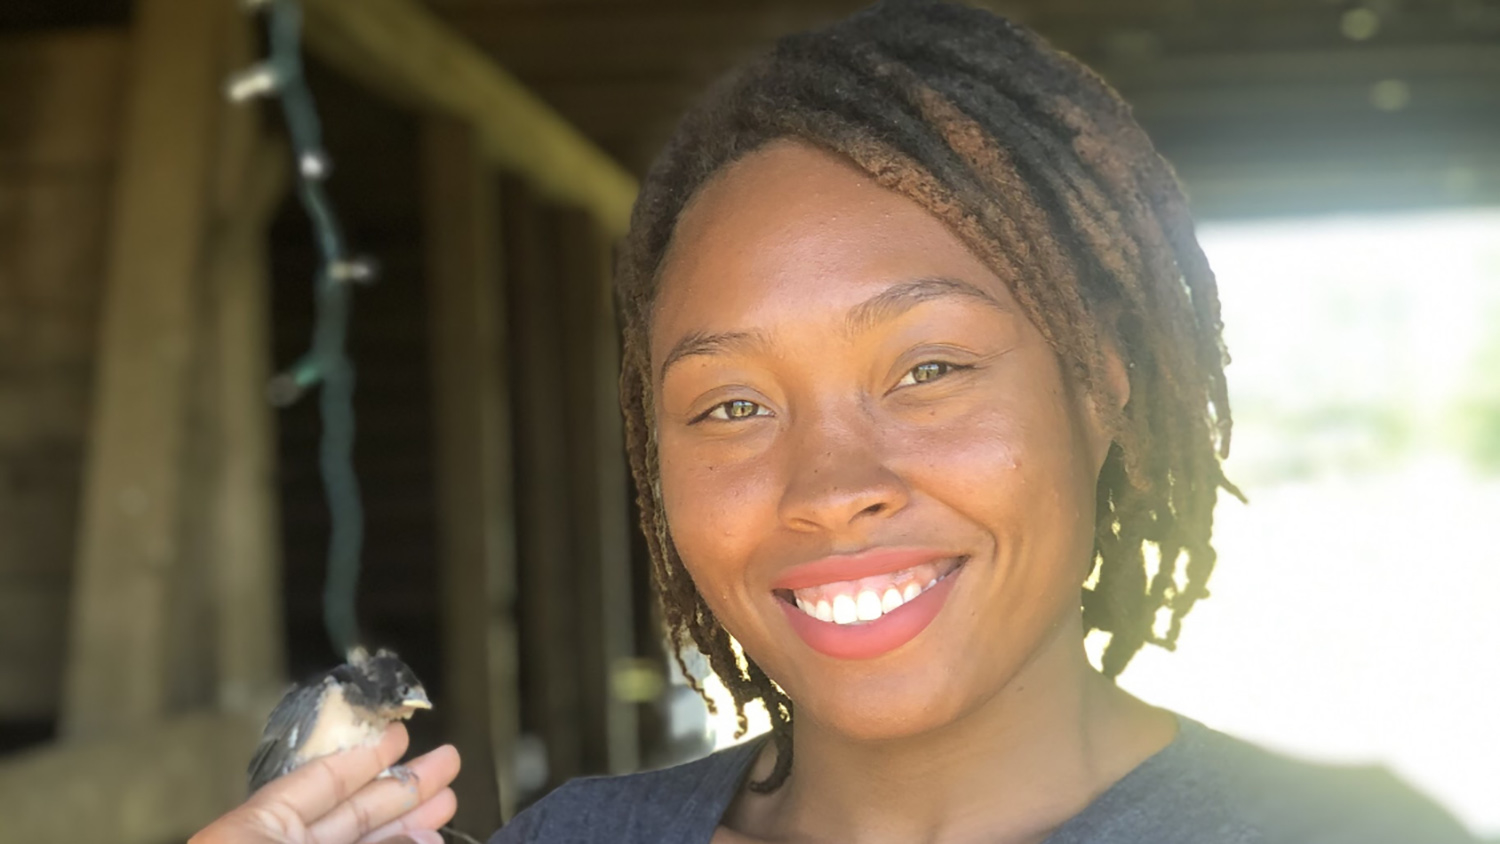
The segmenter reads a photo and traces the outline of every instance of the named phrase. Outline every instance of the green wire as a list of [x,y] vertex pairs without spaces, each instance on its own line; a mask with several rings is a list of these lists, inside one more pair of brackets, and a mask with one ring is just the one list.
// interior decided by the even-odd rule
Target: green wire
[[331,521],[323,604],[325,626],[332,646],[342,658],[359,640],[356,605],[363,538],[364,515],[352,457],[356,423],[352,401],[355,378],[354,367],[346,353],[352,282],[368,279],[374,273],[370,264],[348,258],[343,232],[323,185],[330,168],[314,99],[306,83],[302,54],[302,9],[297,0],[271,0],[260,5],[265,9],[270,55],[263,68],[272,74],[297,164],[297,193],[311,224],[321,261],[314,287],[316,320],[310,349],[295,365],[272,380],[268,392],[272,402],[284,407],[315,386],[319,386],[319,407],[322,424],[319,465]]

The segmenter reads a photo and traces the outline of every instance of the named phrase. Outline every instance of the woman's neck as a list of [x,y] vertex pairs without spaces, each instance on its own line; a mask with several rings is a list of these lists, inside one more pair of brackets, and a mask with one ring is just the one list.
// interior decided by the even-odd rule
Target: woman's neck
[[[800,711],[795,725],[793,774],[779,790],[768,795],[745,794],[731,810],[725,825],[751,837],[781,840],[833,840],[871,844],[886,842],[1016,842],[1039,842],[1133,768],[1173,739],[1176,719],[1133,698],[1099,675],[1088,663],[1081,646],[1082,630],[1057,630],[1053,641],[994,698],[938,731],[876,742],[856,740],[826,728]],[[768,752],[752,775],[765,776],[772,760]]]

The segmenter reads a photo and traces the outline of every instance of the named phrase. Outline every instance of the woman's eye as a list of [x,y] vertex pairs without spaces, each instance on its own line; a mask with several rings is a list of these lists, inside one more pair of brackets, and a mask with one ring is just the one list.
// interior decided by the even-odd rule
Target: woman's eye
[[710,418],[722,421],[731,421],[749,418],[760,415],[765,415],[765,408],[754,402],[746,400],[732,400],[722,403],[711,409],[703,418]]
[[898,386],[906,386],[930,382],[943,377],[963,367],[951,363],[939,361],[928,361],[920,364],[910,369],[898,384]]

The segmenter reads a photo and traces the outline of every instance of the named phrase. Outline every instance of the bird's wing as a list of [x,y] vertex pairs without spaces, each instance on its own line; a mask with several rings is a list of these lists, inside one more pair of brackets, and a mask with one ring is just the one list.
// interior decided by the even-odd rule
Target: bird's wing
[[296,750],[316,724],[321,702],[324,696],[334,684],[332,676],[325,676],[322,680],[299,685],[288,691],[271,713],[248,769],[249,789],[253,793],[272,780],[289,772],[297,765]]

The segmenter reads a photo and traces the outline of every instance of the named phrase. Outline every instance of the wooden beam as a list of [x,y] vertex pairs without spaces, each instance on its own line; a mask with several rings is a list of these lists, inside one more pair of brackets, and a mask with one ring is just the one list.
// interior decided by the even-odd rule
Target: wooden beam
[[244,767],[260,730],[258,719],[229,715],[199,713],[164,723],[143,726],[100,740],[61,743],[0,759],[0,844],[29,844],[33,842],[111,842],[115,844],[159,844],[164,841],[183,840],[245,797]]
[[477,127],[488,155],[496,163],[521,175],[548,197],[587,208],[613,236],[626,230],[637,187],[634,179],[529,90],[414,0],[306,0],[308,44],[317,55],[353,78],[360,79],[403,101],[442,110]]
[[519,722],[518,669],[514,623],[515,581],[514,507],[510,485],[509,418],[501,359],[504,330],[498,245],[499,229],[494,177],[487,171],[476,130],[452,117],[429,118],[424,133],[425,232],[437,462],[436,469],[441,577],[445,699],[438,701],[449,735],[465,759],[465,772],[455,786],[460,805],[455,827],[474,832],[493,830],[514,812],[516,798],[511,773]]
[[73,596],[62,730],[72,737],[94,736],[148,724],[165,713],[168,691],[169,651],[167,644],[172,575],[181,558],[182,468],[190,367],[197,329],[195,300],[202,264],[221,81],[219,55],[227,15],[238,15],[232,4],[182,0],[144,0],[136,5],[121,159],[112,215],[92,421]]

